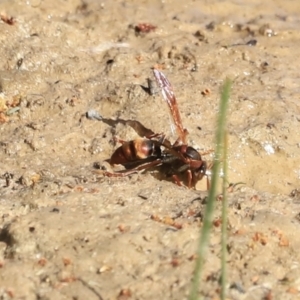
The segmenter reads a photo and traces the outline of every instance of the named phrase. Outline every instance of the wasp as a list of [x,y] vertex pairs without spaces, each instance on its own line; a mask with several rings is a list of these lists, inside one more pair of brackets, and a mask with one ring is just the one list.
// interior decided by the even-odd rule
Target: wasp
[[163,134],[158,134],[147,128],[137,121],[131,121],[130,125],[139,132],[142,137],[130,141],[118,140],[122,145],[117,148],[108,161],[111,165],[120,164],[127,168],[124,171],[112,172],[105,171],[103,175],[111,177],[124,177],[143,170],[155,167],[160,167],[161,171],[168,177],[172,177],[177,185],[182,185],[180,178],[185,175],[187,188],[191,188],[195,187],[196,183],[206,175],[207,167],[207,163],[202,158],[199,152],[195,149],[187,144],[187,140],[188,130],[183,126],[176,99],[172,86],[169,81],[163,73],[157,69],[153,69],[154,76],[159,87],[160,87],[163,98],[169,108],[170,114],[178,136],[175,142],[171,143]]

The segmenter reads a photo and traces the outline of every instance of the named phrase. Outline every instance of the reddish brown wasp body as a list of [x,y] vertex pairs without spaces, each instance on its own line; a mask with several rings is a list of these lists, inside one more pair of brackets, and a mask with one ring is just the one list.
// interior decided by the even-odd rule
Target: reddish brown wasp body
[[170,83],[163,73],[156,69],[153,70],[156,81],[161,89],[164,100],[167,102],[170,112],[173,121],[177,132],[178,138],[173,144],[162,134],[155,134],[150,130],[145,128],[142,124],[137,121],[131,121],[131,126],[139,129],[143,138],[136,139],[131,141],[126,141],[118,140],[122,145],[114,152],[109,160],[110,164],[123,164],[128,170],[113,173],[109,172],[104,173],[106,176],[117,177],[127,176],[142,170],[153,167],[160,166],[163,172],[168,176],[172,176],[177,185],[181,185],[179,175],[183,174],[187,174],[187,185],[189,188],[194,187],[197,181],[201,180],[206,173],[207,163],[203,161],[199,152],[192,147],[187,145],[187,137],[188,131],[183,127],[176,99],[172,87]]

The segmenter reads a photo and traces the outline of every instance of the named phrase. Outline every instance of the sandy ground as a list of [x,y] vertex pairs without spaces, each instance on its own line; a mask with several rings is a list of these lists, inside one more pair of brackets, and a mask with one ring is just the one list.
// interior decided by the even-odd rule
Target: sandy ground
[[[0,299],[187,299],[194,268],[196,247],[205,205],[205,184],[203,180],[192,190],[178,186],[168,180],[159,180],[155,170],[120,179],[103,177],[95,172],[94,164],[109,158],[117,146],[113,142],[114,135],[126,140],[137,138],[136,131],[117,120],[138,120],[155,132],[165,132],[173,142],[177,137],[171,135],[168,111],[159,94],[151,95],[142,87],[147,87],[147,78],[152,78],[151,66],[160,66],[173,84],[185,127],[189,130],[189,144],[201,152],[214,148],[214,135],[220,88],[227,76],[234,81],[228,117],[230,183],[244,182],[231,191],[229,200],[228,253],[228,299],[300,299],[300,240],[300,206],[300,135],[299,75],[300,55],[300,1],[278,1],[217,1],[98,1],[54,0],[1,1],[0,5],[1,21],[0,78]],[[221,202],[217,200],[214,225],[199,293],[206,299],[219,299],[220,249],[220,214]],[[93,108],[105,118],[106,122],[87,119],[85,113]],[[144,23],[153,24],[157,28],[149,32],[138,32],[136,26]],[[212,153],[204,158],[212,161]]]

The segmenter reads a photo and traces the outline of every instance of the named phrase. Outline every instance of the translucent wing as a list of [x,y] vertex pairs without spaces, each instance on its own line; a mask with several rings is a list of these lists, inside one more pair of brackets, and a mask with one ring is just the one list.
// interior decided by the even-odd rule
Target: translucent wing
[[157,69],[153,69],[154,75],[156,80],[158,84],[161,89],[164,100],[166,101],[170,110],[171,115],[178,135],[178,138],[177,143],[182,144],[186,144],[187,129],[183,128],[181,117],[179,112],[177,103],[175,95],[173,91],[173,89],[170,83],[163,73]]

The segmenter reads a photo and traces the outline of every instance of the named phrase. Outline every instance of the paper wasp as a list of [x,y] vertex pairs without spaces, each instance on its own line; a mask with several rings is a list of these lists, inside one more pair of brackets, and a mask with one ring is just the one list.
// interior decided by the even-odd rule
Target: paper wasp
[[168,176],[172,176],[174,181],[181,186],[180,175],[186,174],[186,183],[189,188],[195,187],[195,184],[206,175],[207,165],[206,161],[203,161],[199,152],[195,149],[187,144],[187,139],[188,131],[183,127],[175,95],[172,87],[170,83],[163,73],[157,69],[153,69],[155,79],[161,90],[163,98],[166,102],[169,108],[171,116],[175,126],[178,137],[174,144],[166,139],[164,134],[155,134],[152,130],[145,128],[139,121],[130,121],[133,128],[138,129],[139,134],[144,137],[129,141],[118,140],[122,145],[116,149],[109,160],[110,165],[119,164],[124,166],[127,170],[116,172],[104,172],[104,175],[111,177],[123,177],[150,168],[159,166],[164,173]]

